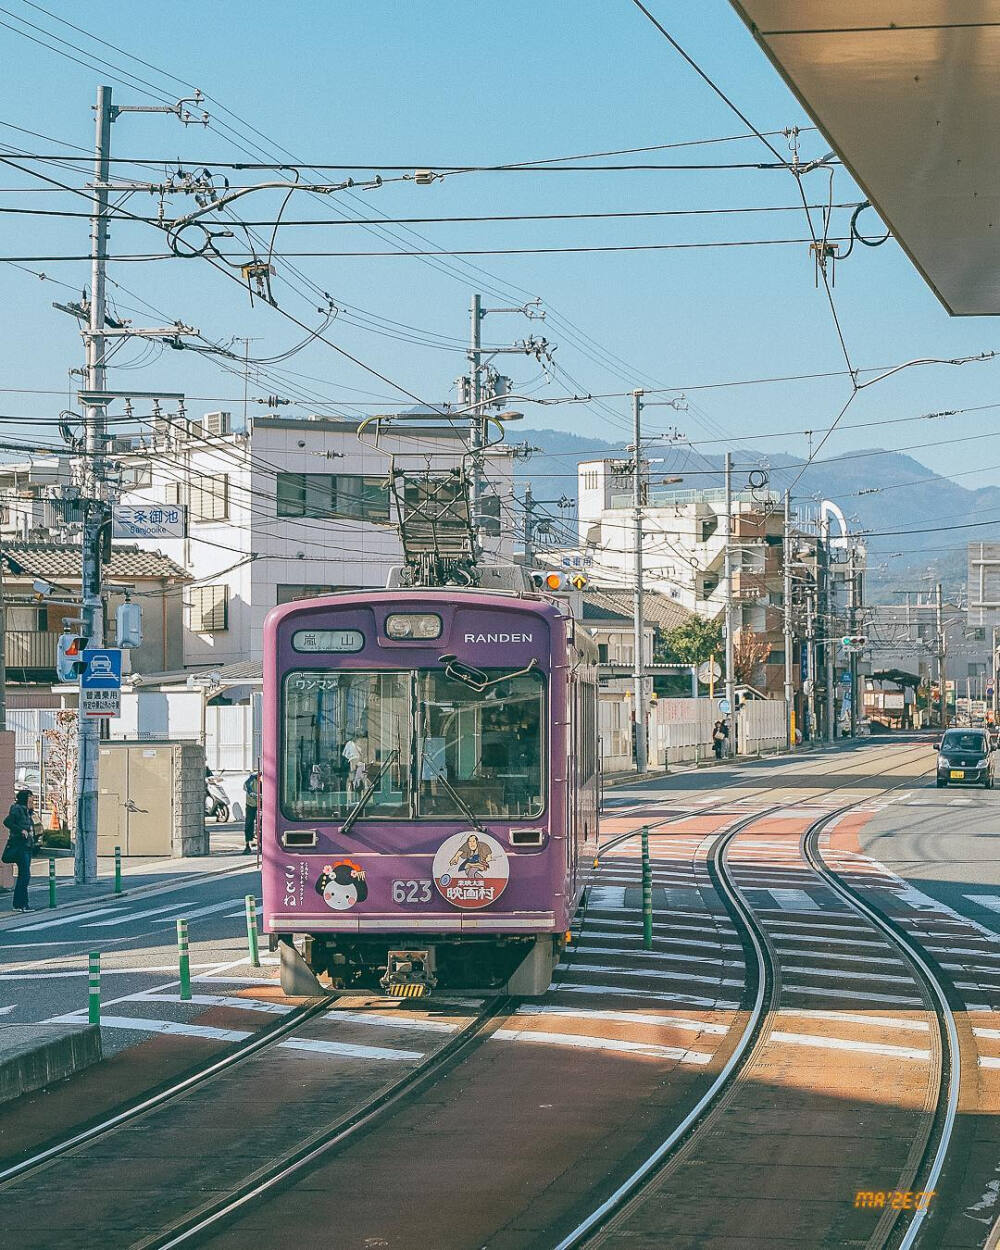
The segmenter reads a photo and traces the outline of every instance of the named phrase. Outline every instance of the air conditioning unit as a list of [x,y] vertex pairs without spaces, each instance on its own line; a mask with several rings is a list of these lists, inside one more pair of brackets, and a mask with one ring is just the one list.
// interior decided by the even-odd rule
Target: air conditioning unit
[[210,435],[225,435],[232,432],[232,416],[230,412],[218,411],[205,414],[202,419],[202,424],[206,433]]

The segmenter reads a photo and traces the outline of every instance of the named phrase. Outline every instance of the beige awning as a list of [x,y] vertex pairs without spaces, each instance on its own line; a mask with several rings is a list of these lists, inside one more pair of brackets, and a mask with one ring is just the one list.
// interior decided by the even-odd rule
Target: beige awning
[[[1000,308],[1000,0],[732,0],[736,9],[943,304],[953,315],[997,315]],[[871,213],[858,223],[871,232]]]

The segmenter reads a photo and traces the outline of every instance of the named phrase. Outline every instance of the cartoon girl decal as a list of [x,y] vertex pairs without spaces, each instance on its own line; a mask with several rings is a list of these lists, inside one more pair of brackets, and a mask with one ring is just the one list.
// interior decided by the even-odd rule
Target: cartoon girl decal
[[474,879],[486,875],[492,854],[491,848],[487,844],[482,842],[475,833],[470,833],[463,844],[456,851],[449,862],[451,866],[458,865],[458,874],[463,874]]
[[364,869],[350,860],[340,860],[331,865],[326,865],[317,880],[315,890],[321,895],[328,906],[335,910],[347,910],[367,898],[368,891]]

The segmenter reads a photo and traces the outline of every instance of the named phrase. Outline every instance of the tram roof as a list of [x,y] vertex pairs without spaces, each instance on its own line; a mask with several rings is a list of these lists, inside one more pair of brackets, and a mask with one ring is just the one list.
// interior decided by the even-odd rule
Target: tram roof
[[1000,123],[1000,0],[906,0],[871,0],[847,5],[841,0],[731,0],[757,40],[856,180],[942,304],[952,315],[995,315],[1000,313],[1000,164],[993,150]]

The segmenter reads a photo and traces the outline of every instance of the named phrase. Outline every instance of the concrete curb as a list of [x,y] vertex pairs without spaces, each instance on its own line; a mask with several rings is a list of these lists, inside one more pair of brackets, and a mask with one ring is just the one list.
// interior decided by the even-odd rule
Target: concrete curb
[[47,1086],[101,1061],[102,1057],[101,1028],[88,1024],[16,1024],[0,1027],[0,1105],[23,1095]]

